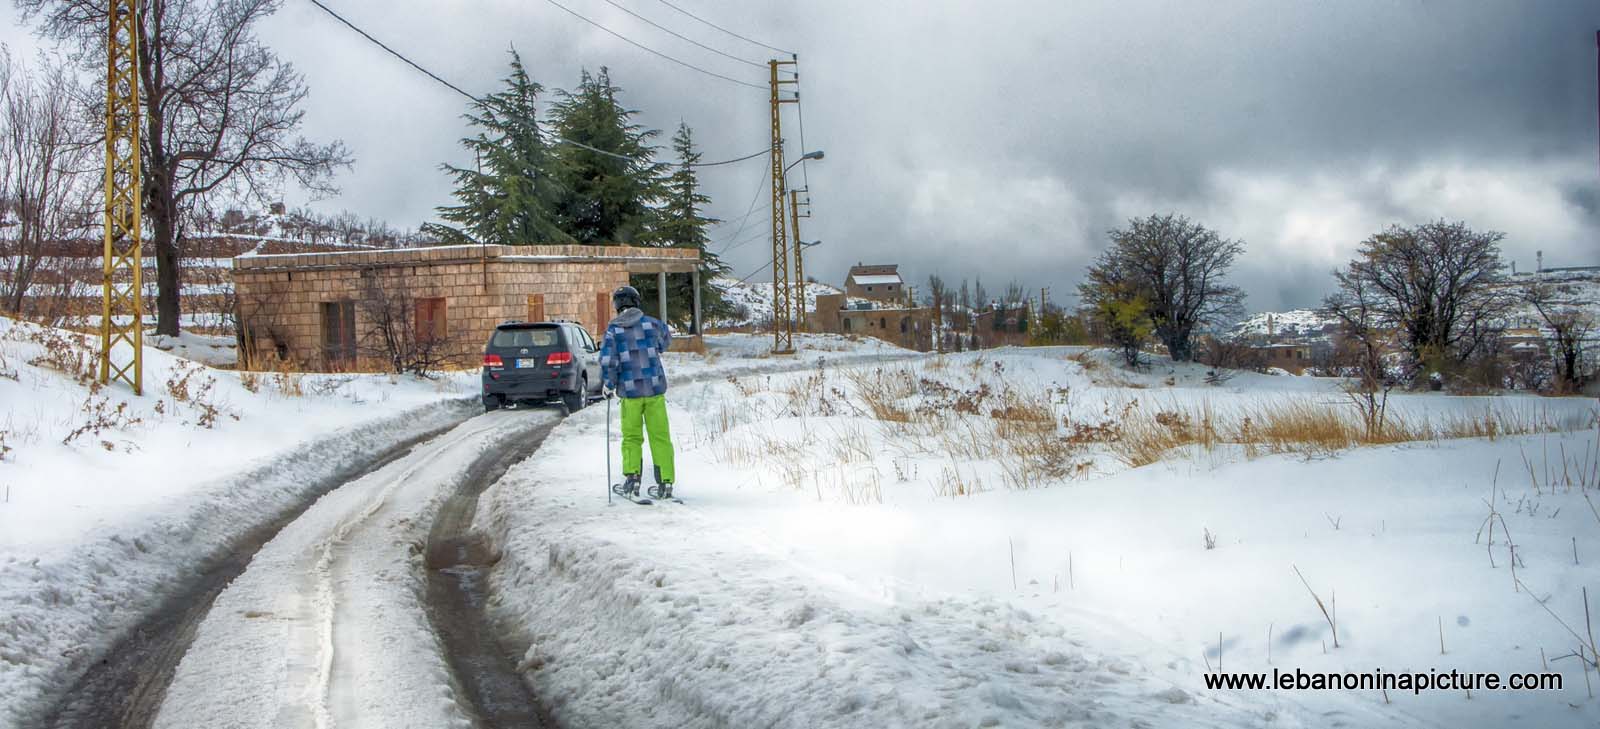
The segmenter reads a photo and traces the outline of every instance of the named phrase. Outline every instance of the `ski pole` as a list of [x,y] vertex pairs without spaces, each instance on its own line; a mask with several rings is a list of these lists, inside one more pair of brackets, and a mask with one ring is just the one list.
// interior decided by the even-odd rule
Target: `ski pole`
[[611,398],[608,393],[606,398],[607,406],[607,413],[604,427],[606,434],[606,442],[605,457],[607,469],[606,486],[607,500],[608,506],[612,504],[612,496],[611,479],[612,475],[610,457],[610,428],[611,406]]

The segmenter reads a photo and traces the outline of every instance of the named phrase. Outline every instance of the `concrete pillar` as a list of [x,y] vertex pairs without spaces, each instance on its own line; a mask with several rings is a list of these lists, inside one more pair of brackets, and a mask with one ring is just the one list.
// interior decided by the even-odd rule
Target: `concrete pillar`
[[693,333],[697,336],[702,335],[701,285],[700,275],[697,269],[691,272],[692,292],[692,325]]
[[667,308],[667,280],[665,270],[658,272],[658,315],[663,322],[668,321]]

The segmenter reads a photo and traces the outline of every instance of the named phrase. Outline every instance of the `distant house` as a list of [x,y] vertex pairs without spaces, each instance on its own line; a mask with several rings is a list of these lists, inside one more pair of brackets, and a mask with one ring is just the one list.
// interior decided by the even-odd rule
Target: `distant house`
[[1028,341],[1028,323],[1030,311],[1027,305],[1016,303],[1008,305],[1001,302],[994,302],[987,310],[977,313],[972,319],[971,348],[979,348],[1026,345]]
[[1260,344],[1253,349],[1263,357],[1263,364],[1268,367],[1284,370],[1296,375],[1303,374],[1306,368],[1313,364],[1313,349],[1311,344],[1285,343]]
[[898,272],[898,264],[876,265],[863,265],[859,263],[848,271],[846,282],[846,293],[849,297],[898,302],[904,298],[905,285]]
[[816,296],[816,310],[809,313],[807,323],[810,331],[875,337],[909,349],[926,352],[932,348],[933,332],[933,309],[920,307],[911,302],[897,265],[868,265],[856,264],[847,273],[844,293]]

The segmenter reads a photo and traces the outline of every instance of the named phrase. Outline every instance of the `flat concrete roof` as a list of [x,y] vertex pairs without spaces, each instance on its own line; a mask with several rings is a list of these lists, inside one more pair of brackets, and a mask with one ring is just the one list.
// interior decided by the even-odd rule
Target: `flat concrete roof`
[[232,259],[235,271],[271,271],[317,269],[355,269],[375,267],[432,265],[463,262],[538,263],[617,263],[633,274],[662,273],[688,273],[698,269],[699,252],[688,248],[582,245],[452,245],[419,248],[262,255],[248,253]]

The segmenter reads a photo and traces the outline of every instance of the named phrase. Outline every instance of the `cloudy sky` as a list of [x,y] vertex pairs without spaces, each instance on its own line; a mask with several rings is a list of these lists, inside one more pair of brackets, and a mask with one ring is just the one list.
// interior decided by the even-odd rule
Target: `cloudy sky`
[[[1441,0],[1201,2],[1048,2],[671,0],[676,5],[742,35],[800,54],[806,147],[826,150],[826,160],[807,166],[815,216],[803,222],[802,238],[824,241],[808,259],[807,272],[837,284],[849,264],[896,262],[917,283],[936,271],[949,280],[980,277],[992,292],[1012,278],[1064,302],[1113,226],[1152,212],[1182,212],[1248,246],[1235,274],[1256,310],[1314,305],[1360,240],[1386,225],[1449,218],[1506,233],[1505,253],[1527,268],[1541,249],[1548,265],[1600,264],[1600,151],[1597,147],[1596,44],[1600,5],[1590,0],[1447,2]],[[515,45],[538,82],[569,88],[583,69],[607,65],[646,126],[670,130],[681,120],[695,128],[708,160],[743,156],[767,145],[767,92],[697,73],[641,50],[543,0],[324,0],[329,6],[447,79],[475,93],[494,90]],[[341,195],[312,204],[416,226],[451,192],[439,162],[462,163],[463,99],[373,47],[304,0],[289,0],[259,32],[310,84],[305,131],[312,139],[343,139],[358,159],[340,178]],[[558,0],[564,5],[630,39],[712,71],[762,86],[767,72],[684,42],[628,14],[621,7],[731,55],[762,63],[773,52],[717,31],[656,0]],[[712,232],[739,276],[755,271],[770,257],[762,160],[703,171],[714,215],[729,221]],[[13,48],[33,45],[8,2],[0,14]],[[801,147],[793,113],[786,120],[791,156]]]

